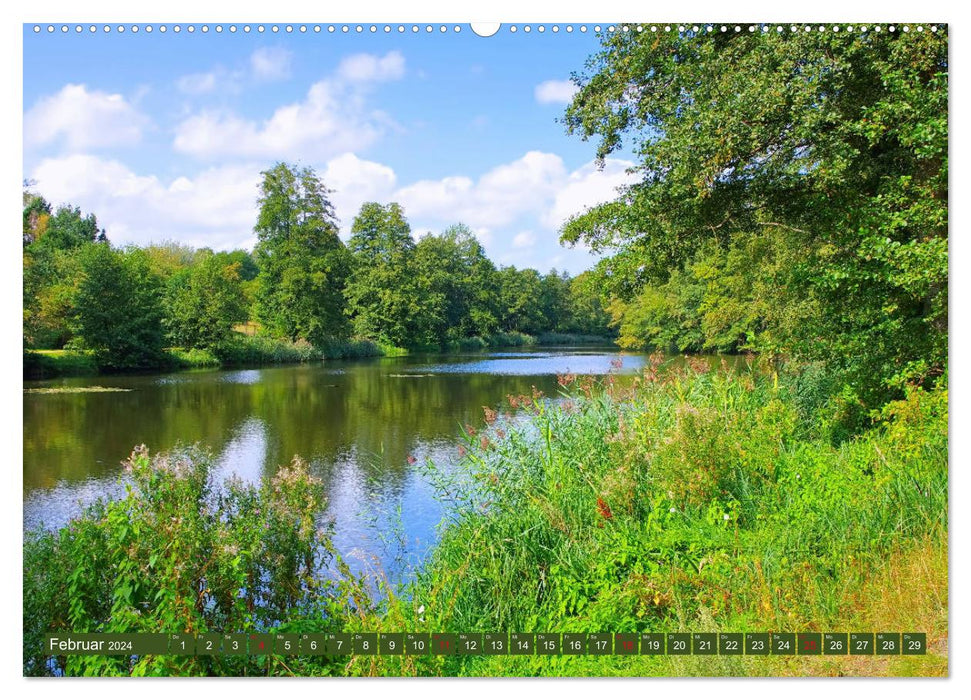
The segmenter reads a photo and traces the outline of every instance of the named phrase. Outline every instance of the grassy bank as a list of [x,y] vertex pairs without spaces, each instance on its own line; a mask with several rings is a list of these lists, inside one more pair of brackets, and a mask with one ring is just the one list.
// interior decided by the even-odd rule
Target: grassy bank
[[[197,349],[169,348],[155,366],[138,369],[165,371],[187,369],[290,364],[327,360],[406,355],[406,350],[365,340],[334,341],[322,347],[316,347],[304,341],[293,342],[257,336],[240,336],[217,351]],[[88,376],[100,374],[100,370],[92,354],[85,351],[59,350],[35,350],[24,352],[24,379],[39,379],[62,376]]]
[[552,407],[540,397],[510,397],[534,413],[530,425],[501,434],[494,428],[466,435],[463,477],[442,478],[441,488],[454,507],[451,522],[414,587],[356,626],[391,630],[612,632],[675,631],[927,631],[930,653],[927,657],[768,658],[748,657],[435,657],[404,661],[386,658],[356,662],[360,673],[494,675],[875,675],[946,674],[947,622],[947,392],[911,390],[905,400],[888,405],[870,430],[837,446],[832,445],[825,403],[807,421],[795,407],[812,399],[813,389],[802,382],[795,390],[754,372],[709,372],[698,362],[695,370],[668,374],[653,366],[631,389],[608,381],[602,390],[586,380],[571,387],[571,399]]
[[[241,332],[233,341],[217,351],[200,349],[168,348],[156,366],[137,369],[165,371],[188,369],[294,364],[326,360],[374,357],[394,357],[407,355],[410,350],[364,339],[330,342],[320,348],[305,341],[290,342],[251,334],[248,327],[245,334]],[[610,340],[602,337],[568,334],[543,334],[539,337],[517,332],[502,332],[483,337],[472,337],[449,343],[445,347],[433,346],[411,348],[415,350],[431,352],[479,351],[550,345],[610,344]],[[42,379],[65,376],[92,376],[102,373],[92,353],[81,350],[24,350],[23,377],[27,379]]]
[[[555,402],[539,394],[508,397],[510,408],[527,410],[530,420],[510,425],[489,408],[480,427],[468,426],[457,450],[462,469],[443,471],[425,465],[450,510],[439,542],[411,585],[396,591],[378,582],[387,598],[376,605],[336,557],[327,533],[308,526],[322,505],[318,484],[296,463],[259,487],[210,485],[205,459],[192,454],[155,458],[137,451],[130,462],[134,486],[125,501],[98,507],[59,533],[30,536],[25,545],[25,621],[35,637],[47,630],[256,630],[377,632],[926,631],[930,654],[922,657],[432,656],[264,661],[165,657],[105,662],[67,660],[73,673],[208,673],[398,675],[945,675],[948,668],[947,494],[948,391],[914,389],[876,415],[870,428],[850,440],[833,440],[832,408],[814,380],[780,381],[751,369],[710,371],[704,360],[666,371],[655,359],[636,380],[561,377],[566,396]],[[333,581],[312,576],[322,557],[336,562]],[[43,673],[46,660],[27,654],[24,668]]]

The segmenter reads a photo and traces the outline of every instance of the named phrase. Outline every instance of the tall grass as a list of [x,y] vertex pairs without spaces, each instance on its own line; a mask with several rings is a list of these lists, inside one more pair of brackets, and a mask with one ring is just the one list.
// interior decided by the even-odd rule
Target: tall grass
[[329,340],[319,346],[315,346],[306,341],[300,340],[294,342],[259,336],[239,336],[220,351],[219,355],[223,365],[246,365],[279,364],[309,362],[330,359],[343,359],[379,356],[393,352],[394,348],[385,348],[372,341],[355,339],[343,341],[337,340]]
[[[843,630],[853,621],[848,603],[872,588],[875,566],[920,542],[946,552],[947,506],[947,391],[911,389],[904,400],[888,405],[868,431],[835,447],[812,421],[801,420],[795,390],[755,371],[709,371],[701,361],[691,370],[666,372],[654,363],[631,385],[609,376],[602,385],[563,378],[570,397],[554,402],[539,395],[510,398],[533,414],[526,426],[501,428],[496,424],[466,435],[464,471],[437,472],[442,496],[452,504],[451,516],[437,547],[412,588],[388,602],[383,618],[412,629],[461,632],[536,631],[577,632]],[[673,657],[566,657],[462,657],[419,660],[411,670],[383,658],[374,672],[481,674],[753,674],[782,672],[774,661],[681,661]],[[914,625],[946,628],[946,591],[933,619],[909,618]]]
[[81,351],[50,350],[23,351],[23,378],[28,379],[41,379],[59,376],[82,376],[96,374],[98,370],[97,365],[92,354]]

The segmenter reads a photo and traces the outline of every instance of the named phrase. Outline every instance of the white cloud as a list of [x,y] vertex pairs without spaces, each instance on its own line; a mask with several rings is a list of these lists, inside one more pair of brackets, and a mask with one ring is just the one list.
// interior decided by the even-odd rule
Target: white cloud
[[148,119],[134,108],[122,95],[90,90],[84,84],[67,84],[56,94],[41,99],[24,115],[24,139],[27,146],[46,145],[60,140],[66,148],[73,151],[96,148],[136,144],[140,141],[143,129],[148,125]]
[[528,248],[533,246],[536,241],[536,236],[530,231],[523,231],[515,236],[512,241],[513,248]]
[[375,162],[364,160],[351,153],[347,153],[329,161],[321,174],[322,181],[329,189],[334,190],[330,197],[345,234],[349,232],[353,219],[364,202],[371,201],[388,202],[396,184],[396,176],[392,168]]
[[[616,187],[631,181],[627,161],[609,159],[601,172],[591,162],[570,173],[557,155],[532,151],[513,161],[497,166],[476,179],[459,175],[401,185],[392,167],[345,152],[325,162],[318,170],[322,181],[329,188],[345,239],[363,201],[400,202],[417,236],[427,231],[438,232],[459,221],[468,225],[495,261],[546,268],[553,264],[550,249],[556,238],[555,232],[567,217],[616,196]],[[37,189],[55,204],[69,202],[96,214],[113,242],[142,244],[169,239],[218,249],[253,246],[260,172],[267,164],[266,159],[211,168],[173,179],[137,173],[121,162],[90,155],[73,155],[43,160],[28,176],[37,181]],[[561,252],[575,266],[589,264],[582,250]]]
[[337,78],[348,83],[359,83],[380,82],[400,79],[404,74],[405,61],[402,55],[397,51],[392,51],[381,57],[365,53],[357,54],[344,58],[340,63],[337,70]]
[[[187,118],[177,126],[174,146],[177,151],[202,157],[233,156],[244,158],[290,158],[324,160],[340,154],[365,148],[394,126],[393,121],[383,112],[366,108],[362,85],[349,83],[345,74],[341,77],[326,79],[313,84],[302,101],[279,107],[262,123],[240,117],[230,112],[205,110]],[[374,63],[365,68],[361,55],[355,57],[355,68],[338,70],[338,74],[347,73],[360,76],[362,80],[386,80],[398,75],[393,67],[404,61],[395,51],[382,58],[370,57]]]
[[198,246],[229,248],[252,245],[260,167],[253,165],[210,168],[191,177],[178,177],[167,184],[154,175],[139,175],[120,162],[89,155],[73,155],[61,158],[45,159],[32,171],[31,178],[37,182],[37,190],[54,203],[71,203],[96,214],[111,241],[117,244],[157,242],[172,239]]
[[557,229],[571,216],[582,213],[589,208],[616,198],[618,193],[616,188],[639,181],[637,177],[626,172],[634,163],[625,160],[608,158],[602,171],[592,161],[571,173],[564,183],[558,188],[552,204],[544,216],[543,221],[550,228]]
[[578,89],[576,85],[570,80],[548,80],[536,86],[534,93],[536,101],[542,104],[567,104],[571,102]]
[[[545,228],[556,231],[569,216],[581,213],[590,207],[617,198],[617,187],[637,181],[625,171],[634,163],[618,159],[607,159],[603,171],[591,162],[569,173],[561,158],[555,154],[532,151],[515,161],[495,167],[476,181],[464,175],[447,176],[438,180],[423,180],[398,189],[392,197],[403,205],[408,216],[445,225],[461,221],[474,228],[481,227],[495,230],[519,221],[523,217],[532,217]],[[522,233],[512,243],[518,247],[526,245],[527,237]]]
[[282,80],[290,77],[290,68],[293,55],[291,51],[277,47],[258,48],[250,57],[250,66],[254,77],[259,80],[269,81]]
[[567,178],[562,158],[553,154],[531,151],[518,160],[494,168],[485,174],[476,182],[465,176],[451,176],[436,180],[423,180],[398,190],[393,197],[403,205],[408,215],[420,218],[432,218],[447,224],[461,221],[473,227],[495,228],[507,225],[525,213],[537,210],[555,194],[557,183]]

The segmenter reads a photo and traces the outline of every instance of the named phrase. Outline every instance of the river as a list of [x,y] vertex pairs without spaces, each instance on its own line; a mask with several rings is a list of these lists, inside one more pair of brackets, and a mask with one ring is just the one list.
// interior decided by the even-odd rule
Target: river
[[[137,444],[146,444],[153,453],[193,442],[209,447],[214,457],[217,477],[235,474],[254,481],[301,455],[326,486],[327,518],[334,520],[335,544],[356,571],[378,566],[394,581],[406,576],[434,543],[443,510],[421,465],[428,458],[444,469],[458,462],[458,437],[463,425],[483,426],[483,407],[508,411],[507,395],[530,393],[534,387],[555,398],[558,391],[557,375],[638,372],[645,356],[608,349],[562,349],[446,355],[422,355],[235,370],[196,371],[151,375],[94,377],[25,382],[23,491],[25,528],[62,526],[94,499],[121,494],[122,462]],[[47,393],[44,389],[71,389],[71,393]]]

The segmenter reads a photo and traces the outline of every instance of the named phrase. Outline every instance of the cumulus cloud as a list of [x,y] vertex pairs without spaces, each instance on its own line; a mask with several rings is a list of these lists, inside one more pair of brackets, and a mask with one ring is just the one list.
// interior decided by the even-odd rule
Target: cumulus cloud
[[176,240],[198,246],[228,248],[252,246],[260,168],[253,165],[210,168],[190,177],[179,177],[166,182],[155,176],[137,174],[121,162],[89,155],[72,155],[67,157],[43,159],[31,173],[31,178],[36,181],[38,190],[54,203],[70,203],[95,213],[113,243],[143,245],[153,241]]
[[536,101],[542,104],[567,104],[571,102],[578,89],[576,85],[570,80],[548,80],[536,86],[534,93]]
[[359,158],[354,153],[346,153],[329,161],[320,175],[324,184],[333,191],[330,197],[341,224],[342,231],[348,234],[354,217],[364,202],[370,201],[389,202],[396,183],[396,176],[394,170],[388,166]]
[[367,108],[362,85],[371,82],[394,79],[403,73],[403,58],[396,52],[391,52],[382,58],[362,54],[345,59],[335,76],[312,84],[304,100],[277,108],[271,116],[262,122],[242,118],[231,112],[206,110],[188,117],[177,126],[174,146],[177,151],[201,157],[232,156],[244,158],[292,158],[325,160],[341,153],[362,149],[371,144],[395,123],[384,112]]
[[259,80],[270,81],[285,79],[289,77],[292,57],[291,51],[278,47],[264,47],[253,52],[250,58],[250,66],[254,77]]
[[[556,231],[569,216],[581,213],[590,207],[617,198],[617,188],[636,180],[625,171],[634,163],[618,159],[607,159],[603,171],[591,162],[569,173],[561,158],[555,154],[531,151],[513,162],[497,166],[476,180],[463,175],[448,176],[437,180],[423,180],[398,189],[392,197],[404,206],[407,214],[423,221],[434,221],[446,226],[449,222],[462,221],[471,226],[494,230],[510,225],[524,217],[533,217],[541,226]],[[525,247],[533,234],[526,231],[512,240],[515,247]]]
[[362,83],[381,82],[400,79],[404,75],[405,63],[403,56],[397,51],[392,51],[381,57],[365,53],[357,54],[344,58],[340,63],[336,73],[339,80],[349,83]]
[[568,176],[562,159],[554,154],[532,151],[515,161],[495,167],[476,181],[466,176],[451,176],[436,180],[423,180],[398,190],[394,196],[405,208],[409,216],[446,222],[462,221],[473,227],[495,228],[507,225],[523,214],[538,210],[555,194],[557,184]]
[[[511,162],[498,165],[477,178],[459,175],[401,185],[392,167],[345,152],[326,161],[317,170],[328,189],[346,239],[361,204],[367,201],[400,202],[417,236],[426,231],[441,232],[446,226],[460,222],[467,224],[496,261],[543,267],[552,264],[546,244],[555,241],[555,232],[566,218],[617,195],[616,188],[631,181],[627,161],[608,159],[602,172],[592,162],[570,172],[556,154],[532,151]],[[41,192],[53,203],[71,203],[96,214],[113,242],[142,244],[169,239],[218,249],[253,246],[260,172],[269,163],[262,159],[205,169],[171,179],[137,172],[121,162],[92,155],[71,155],[45,159],[29,174]],[[588,264],[574,257],[578,265]]]
[[633,162],[620,159],[608,159],[601,170],[592,161],[572,172],[558,188],[552,203],[543,218],[545,224],[553,229],[557,229],[571,216],[582,213],[589,208],[617,198],[617,188],[637,182],[638,178],[628,173],[627,169],[634,166]]
[[112,94],[100,91],[90,91],[84,84],[67,84],[57,93],[41,99],[24,115],[24,138],[26,146],[37,146],[60,142],[69,150],[74,151],[136,144],[140,141],[143,129],[148,125],[148,119],[137,110],[121,94]]

